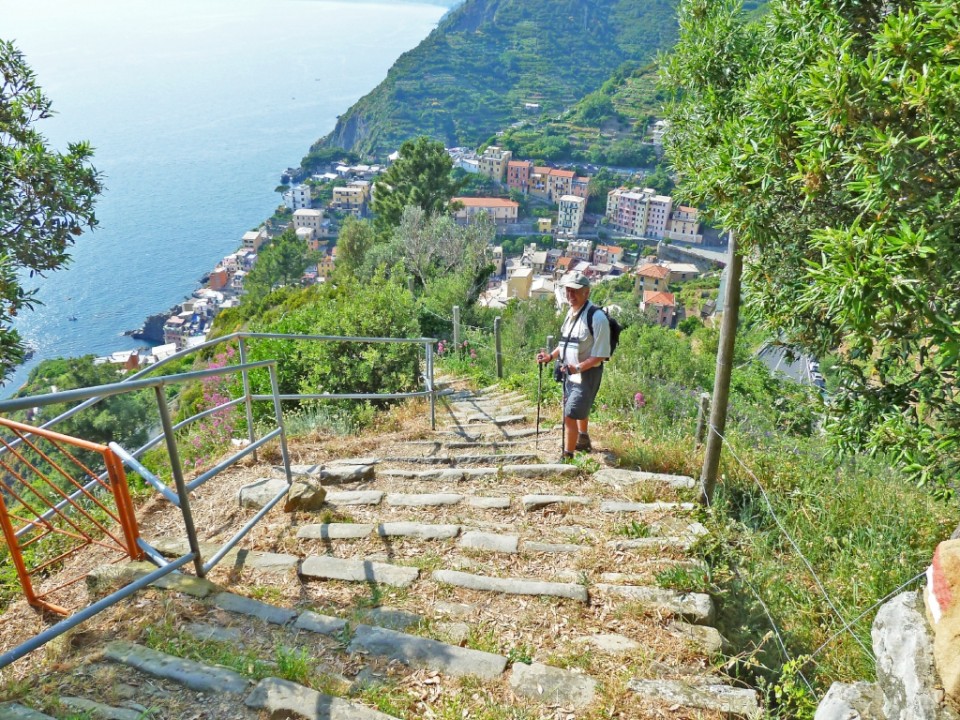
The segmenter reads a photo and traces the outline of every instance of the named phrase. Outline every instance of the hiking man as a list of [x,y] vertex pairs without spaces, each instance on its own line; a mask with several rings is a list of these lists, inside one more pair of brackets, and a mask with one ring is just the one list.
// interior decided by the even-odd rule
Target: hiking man
[[540,363],[547,363],[559,357],[564,387],[563,419],[565,434],[561,461],[572,458],[576,450],[590,451],[592,447],[588,432],[588,417],[601,383],[603,364],[611,355],[609,322],[604,311],[591,312],[593,305],[589,301],[590,279],[582,273],[574,272],[564,275],[560,282],[570,307],[565,318],[557,347],[550,352],[538,352],[536,360]]

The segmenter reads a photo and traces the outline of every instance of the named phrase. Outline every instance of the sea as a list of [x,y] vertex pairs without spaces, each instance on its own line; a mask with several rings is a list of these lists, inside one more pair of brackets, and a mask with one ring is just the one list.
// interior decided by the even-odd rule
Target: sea
[[93,163],[103,175],[106,188],[97,205],[98,228],[78,238],[69,267],[40,278],[23,277],[24,285],[37,288],[41,306],[21,314],[14,323],[35,354],[0,389],[3,398],[24,384],[30,369],[46,358],[107,354],[144,345],[122,334],[139,327],[148,315],[164,311],[188,297],[220,258],[238,248],[243,234],[269,217],[281,200],[276,190],[283,169],[297,166],[313,142],[333,129],[338,115],[377,85],[397,58],[425,38],[456,0],[29,0],[0,0],[0,38],[16,42],[52,103],[56,116],[36,124],[53,148],[64,150],[71,141],[87,140],[96,148]]

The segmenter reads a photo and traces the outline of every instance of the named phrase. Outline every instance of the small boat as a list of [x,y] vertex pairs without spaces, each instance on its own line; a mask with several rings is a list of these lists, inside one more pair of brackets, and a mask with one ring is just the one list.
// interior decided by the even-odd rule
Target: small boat
[[68,320],[72,322],[77,321],[78,319],[76,315],[72,315],[68,317]]

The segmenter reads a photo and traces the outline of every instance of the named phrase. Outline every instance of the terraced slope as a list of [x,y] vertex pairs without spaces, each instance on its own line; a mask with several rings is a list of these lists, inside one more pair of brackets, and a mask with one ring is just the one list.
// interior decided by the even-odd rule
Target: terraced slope
[[[232,553],[206,581],[179,575],[160,589],[149,589],[73,642],[60,671],[49,675],[60,705],[50,695],[25,697],[20,703],[44,710],[44,715],[17,715],[0,707],[0,717],[70,717],[68,708],[93,708],[103,717],[222,718],[569,718],[715,718],[757,714],[755,693],[730,686],[712,667],[723,641],[710,625],[715,610],[709,595],[660,588],[656,577],[666,569],[679,578],[698,569],[687,550],[704,532],[687,501],[693,479],[602,467],[608,456],[595,451],[600,469],[544,463],[559,446],[558,429],[537,436],[529,421],[534,414],[521,397],[493,389],[477,393],[463,389],[448,397],[436,432],[411,430],[382,437],[363,458],[350,452],[301,462],[296,471],[326,485],[326,501],[320,512],[285,515],[274,508],[241,551]],[[221,498],[196,497],[204,542],[214,547],[255,510],[225,508]],[[271,468],[258,467],[235,479],[246,504],[258,503],[250,485],[284,482]],[[179,553],[185,544],[168,523],[155,523],[152,541],[167,554]],[[105,568],[88,579],[93,594],[144,567]]]

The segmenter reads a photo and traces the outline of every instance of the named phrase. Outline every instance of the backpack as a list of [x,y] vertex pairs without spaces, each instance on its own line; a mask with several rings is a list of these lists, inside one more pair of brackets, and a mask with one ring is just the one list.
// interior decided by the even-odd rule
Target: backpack
[[608,320],[610,335],[610,355],[612,357],[618,345],[622,327],[615,317],[605,309],[593,305],[587,315],[587,326],[592,337],[593,333],[593,318],[596,312],[600,311],[604,313]]

